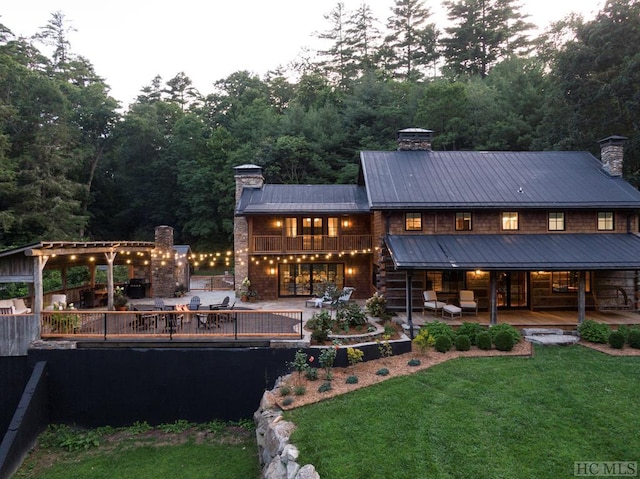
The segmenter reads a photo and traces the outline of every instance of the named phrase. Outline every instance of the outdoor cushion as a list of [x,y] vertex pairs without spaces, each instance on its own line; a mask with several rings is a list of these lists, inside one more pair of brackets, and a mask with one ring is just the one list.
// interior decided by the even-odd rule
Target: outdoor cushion
[[16,314],[26,314],[31,313],[31,309],[27,307],[24,301],[24,299],[20,298],[14,298],[12,301],[15,313]]
[[15,309],[13,303],[14,302],[10,299],[6,300],[0,300],[0,309],[6,312],[10,311],[10,314],[15,314]]

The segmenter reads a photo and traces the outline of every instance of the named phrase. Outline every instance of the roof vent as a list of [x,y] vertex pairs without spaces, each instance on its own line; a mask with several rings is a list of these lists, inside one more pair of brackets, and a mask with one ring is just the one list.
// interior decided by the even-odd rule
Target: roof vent
[[433,131],[419,128],[406,128],[408,129],[399,130],[397,136],[397,151],[431,151],[431,146],[433,135]]

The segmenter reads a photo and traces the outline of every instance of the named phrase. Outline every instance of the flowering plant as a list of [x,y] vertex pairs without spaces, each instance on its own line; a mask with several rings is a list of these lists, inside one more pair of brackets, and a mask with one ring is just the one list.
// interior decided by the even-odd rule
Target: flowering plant
[[124,292],[124,288],[120,286],[117,286],[114,290],[114,306],[117,307],[122,307],[126,306],[128,302],[128,298],[126,296]]

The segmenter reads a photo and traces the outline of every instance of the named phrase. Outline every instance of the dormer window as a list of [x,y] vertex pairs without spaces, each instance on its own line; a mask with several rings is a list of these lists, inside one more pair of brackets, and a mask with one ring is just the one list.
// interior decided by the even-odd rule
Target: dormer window
[[412,213],[405,213],[405,231],[422,231],[422,217],[421,213],[416,213],[410,212]]
[[565,231],[565,218],[563,212],[550,212],[548,215],[548,231]]
[[472,227],[471,216],[471,212],[457,212],[455,215],[455,231],[471,231]]
[[513,230],[519,230],[519,217],[518,212],[502,212],[502,230],[508,231]]
[[598,212],[597,223],[597,229],[600,231],[614,231],[614,214],[610,211],[605,212]]

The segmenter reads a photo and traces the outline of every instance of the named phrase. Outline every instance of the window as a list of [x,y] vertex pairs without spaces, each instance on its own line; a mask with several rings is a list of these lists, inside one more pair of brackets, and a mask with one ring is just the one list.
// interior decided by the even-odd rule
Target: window
[[518,212],[502,212],[502,230],[518,230],[519,227],[518,222]]
[[327,235],[330,237],[337,237],[338,235],[338,226],[339,222],[337,217],[331,217],[327,219]]
[[614,217],[613,212],[598,212],[597,225],[597,230],[610,230],[608,231],[614,230]]
[[427,287],[426,289],[444,293],[455,293],[464,288],[464,272],[460,271],[428,271],[426,277],[426,283]]
[[[561,271],[559,272],[552,272],[552,291],[555,293],[574,293],[578,291],[579,287],[579,273],[576,271]],[[590,284],[590,272],[585,272],[585,289],[588,293],[591,289]]]
[[287,237],[296,237],[297,235],[297,218],[285,218],[285,233]]
[[405,231],[422,231],[422,218],[421,213],[405,213]]
[[548,216],[548,231],[565,231],[564,213],[562,212],[550,212]]
[[455,231],[471,231],[472,227],[471,226],[471,213],[467,212],[457,212],[455,218]]

